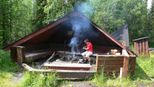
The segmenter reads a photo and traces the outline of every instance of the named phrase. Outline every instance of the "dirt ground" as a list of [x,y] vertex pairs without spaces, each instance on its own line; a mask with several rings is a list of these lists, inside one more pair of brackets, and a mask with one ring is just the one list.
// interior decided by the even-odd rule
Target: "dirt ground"
[[18,72],[16,73],[15,73],[11,79],[11,82],[14,83],[19,84],[21,80],[23,77],[23,72]]
[[98,87],[88,81],[71,81],[66,84],[64,84],[61,86],[59,87]]

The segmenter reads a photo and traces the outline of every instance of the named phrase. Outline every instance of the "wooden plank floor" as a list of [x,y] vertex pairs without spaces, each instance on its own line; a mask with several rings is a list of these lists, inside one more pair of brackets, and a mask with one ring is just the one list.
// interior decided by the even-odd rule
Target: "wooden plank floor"
[[51,69],[60,70],[93,70],[93,66],[89,64],[83,64],[77,63],[67,62],[69,61],[65,62],[67,61],[56,60],[56,61],[48,63],[44,63],[44,67]]

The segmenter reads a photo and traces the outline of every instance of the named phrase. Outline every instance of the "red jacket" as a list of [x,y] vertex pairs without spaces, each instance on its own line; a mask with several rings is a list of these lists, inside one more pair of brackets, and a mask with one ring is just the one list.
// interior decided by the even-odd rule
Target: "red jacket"
[[86,45],[86,51],[94,52],[93,51],[93,46],[91,42],[87,42]]

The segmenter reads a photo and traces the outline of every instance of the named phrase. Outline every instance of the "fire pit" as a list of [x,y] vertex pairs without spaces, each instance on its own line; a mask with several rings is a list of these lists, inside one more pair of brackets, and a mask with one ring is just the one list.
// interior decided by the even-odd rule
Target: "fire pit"
[[[78,62],[84,58],[82,57],[81,53],[74,53],[66,51],[56,51],[58,52],[54,52],[52,56],[50,57],[49,58],[46,62],[44,62],[42,66],[45,68],[49,69],[64,70],[90,70],[92,67],[92,65],[84,63],[80,64],[82,63]],[[95,58],[94,56],[93,56],[90,57],[93,59],[94,62]],[[95,62],[92,63],[95,64]]]

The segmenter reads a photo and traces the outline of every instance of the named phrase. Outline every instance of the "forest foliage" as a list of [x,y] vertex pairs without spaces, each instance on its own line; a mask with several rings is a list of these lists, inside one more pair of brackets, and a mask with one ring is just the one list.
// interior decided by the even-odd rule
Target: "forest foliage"
[[154,42],[153,37],[154,39],[154,34],[153,36],[154,30],[154,4],[153,2],[151,10],[147,9],[147,0],[1,0],[0,5],[0,46],[1,48],[23,37],[36,30],[41,28],[43,26],[57,20],[73,10],[77,4],[87,3],[87,4],[92,7],[90,16],[86,14],[85,15],[87,16],[98,25],[102,28],[111,33],[115,31],[120,27],[126,24],[128,25],[129,31],[130,40],[140,37],[145,36],[149,36],[150,38],[150,45],[151,47]]

